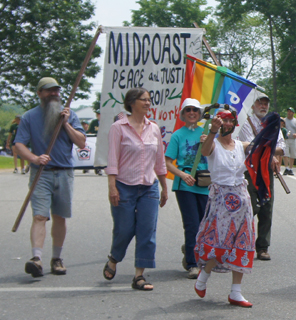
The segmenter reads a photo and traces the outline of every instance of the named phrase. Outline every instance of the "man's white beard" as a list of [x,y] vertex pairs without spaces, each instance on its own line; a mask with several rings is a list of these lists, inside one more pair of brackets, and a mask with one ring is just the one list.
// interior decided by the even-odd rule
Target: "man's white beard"
[[51,98],[47,99],[46,98],[42,100],[42,106],[44,110],[44,127],[43,136],[45,140],[49,140],[51,137],[58,122],[60,118],[60,113],[62,109],[61,101],[59,97],[54,97],[56,98],[49,97]]

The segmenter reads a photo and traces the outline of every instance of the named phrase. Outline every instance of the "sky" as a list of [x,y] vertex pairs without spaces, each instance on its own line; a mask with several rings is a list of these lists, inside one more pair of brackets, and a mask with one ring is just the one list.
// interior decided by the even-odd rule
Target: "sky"
[[[131,21],[132,11],[130,10],[137,10],[141,7],[136,3],[136,0],[104,0],[106,1],[99,0],[95,1],[93,0],[96,6],[95,14],[92,20],[98,25],[107,26],[111,27],[114,26],[123,26],[123,21]],[[72,101],[71,106],[73,108],[77,108],[81,105],[91,106],[96,99],[95,93],[101,91],[103,78],[104,56],[104,51],[100,58],[97,59],[98,64],[101,66],[101,71],[96,78],[90,80],[93,84],[91,91],[90,98],[87,100],[82,100]],[[105,50],[106,40],[105,42],[106,37],[105,34],[100,34],[97,44],[101,47],[103,51]],[[211,6],[215,7],[218,3],[214,0],[207,0],[207,6]]]

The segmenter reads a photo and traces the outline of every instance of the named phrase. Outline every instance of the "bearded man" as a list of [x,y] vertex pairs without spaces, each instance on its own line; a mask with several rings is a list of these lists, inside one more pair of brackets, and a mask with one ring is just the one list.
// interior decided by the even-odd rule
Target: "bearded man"
[[[257,190],[253,184],[250,175],[248,171],[245,172],[245,177],[248,181],[248,191],[250,195],[254,215],[257,214],[258,222],[258,228],[257,237],[255,245],[256,246],[257,258],[264,261],[271,259],[268,249],[270,245],[272,218],[274,198],[274,171],[280,169],[280,164],[276,157],[273,158],[269,172],[271,197],[270,200],[266,202],[266,204],[260,206],[258,200],[258,194]],[[249,142],[253,141],[255,137],[263,128],[261,124],[262,119],[268,114],[270,100],[268,96],[260,92],[259,91],[252,107],[253,114],[248,121],[244,123],[239,133],[239,140]],[[285,143],[281,130],[280,129],[275,152],[275,155],[284,155]]]
[[[25,263],[25,272],[35,277],[43,276],[42,255],[46,232],[46,223],[52,216],[52,227],[51,231],[52,239],[52,248],[51,273],[58,275],[66,274],[66,269],[61,258],[61,253],[66,235],[66,218],[71,217],[71,209],[74,177],[72,159],[72,147],[74,142],[79,148],[84,148],[86,139],[85,133],[76,114],[68,108],[62,109],[60,94],[60,86],[54,78],[46,77],[40,80],[37,86],[37,94],[40,99],[40,105],[30,110],[23,115],[15,140],[15,144],[18,154],[23,158],[30,161],[31,165],[29,186],[31,186],[41,164],[44,168],[31,198],[31,203],[33,214],[32,224],[30,234],[33,258]],[[46,152],[54,130],[61,116],[63,116],[63,125],[50,154],[47,156]],[[30,142],[32,152],[25,146]]]

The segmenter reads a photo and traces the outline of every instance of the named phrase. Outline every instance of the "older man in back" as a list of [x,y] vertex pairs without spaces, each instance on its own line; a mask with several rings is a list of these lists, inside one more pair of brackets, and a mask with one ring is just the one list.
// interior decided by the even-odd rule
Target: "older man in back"
[[[271,233],[272,217],[274,197],[274,177],[273,173],[276,169],[276,165],[279,169],[280,164],[274,156],[269,174],[270,178],[270,183],[271,199],[265,204],[259,207],[258,194],[257,190],[253,184],[248,171],[245,172],[245,176],[249,184],[248,189],[251,199],[254,216],[257,213],[258,223],[256,246],[257,258],[261,260],[271,260],[270,255],[268,252],[268,248],[270,245]],[[269,104],[270,100],[268,96],[258,91],[257,97],[252,107],[253,113],[249,120],[244,123],[239,134],[239,140],[251,142],[262,129],[261,123],[262,119],[266,116],[269,110]],[[284,155],[285,142],[281,131],[280,129],[275,154],[278,155]]]
[[[45,167],[31,197],[31,203],[33,214],[33,218],[30,235],[32,250],[32,259],[25,264],[25,272],[35,277],[43,276],[42,255],[46,232],[46,221],[52,217],[52,227],[51,231],[52,241],[51,273],[58,275],[66,274],[66,269],[60,256],[66,235],[66,218],[71,217],[71,209],[74,177],[72,159],[72,147],[74,142],[79,148],[85,148],[85,133],[76,114],[68,108],[62,108],[60,96],[60,86],[54,78],[46,77],[40,80],[37,86],[37,94],[40,99],[40,105],[30,110],[23,115],[15,140],[16,150],[21,157],[31,162],[30,187],[41,164]],[[63,122],[61,130],[49,156],[46,152],[54,130],[61,116],[63,117]],[[32,152],[25,146],[30,142]]]

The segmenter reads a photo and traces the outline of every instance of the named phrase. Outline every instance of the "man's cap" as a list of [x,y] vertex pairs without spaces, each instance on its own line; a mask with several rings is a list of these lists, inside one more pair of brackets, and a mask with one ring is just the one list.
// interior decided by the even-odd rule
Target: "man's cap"
[[61,88],[61,87],[55,79],[50,77],[43,77],[38,83],[37,87],[37,91],[40,91],[42,89],[48,89],[53,87],[57,87]]
[[261,99],[266,98],[269,102],[270,100],[270,99],[265,93],[258,91],[256,93],[256,101]]
[[89,124],[89,121],[87,120],[82,120],[81,123]]
[[184,113],[184,109],[189,106],[195,107],[196,108],[200,110],[201,116],[204,110],[204,107],[200,105],[200,102],[198,100],[190,98],[186,98],[183,102],[181,108],[181,110],[179,116],[181,121],[185,122]]
[[285,119],[282,117],[281,116],[280,121],[285,123]]
[[21,119],[22,116],[20,115],[16,115],[15,118]]
[[95,113],[100,114],[100,109],[97,109],[95,112]]
[[290,107],[286,110],[288,111],[289,110],[293,112],[294,114],[295,112],[294,108]]

